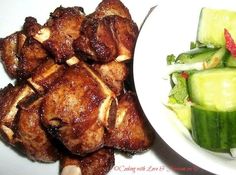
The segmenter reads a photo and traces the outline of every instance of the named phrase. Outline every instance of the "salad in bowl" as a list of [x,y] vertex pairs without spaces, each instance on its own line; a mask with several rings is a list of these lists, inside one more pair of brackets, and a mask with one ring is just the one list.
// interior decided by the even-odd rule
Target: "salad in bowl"
[[199,20],[197,34],[197,38],[195,42],[191,42],[189,50],[177,55],[171,54],[167,56],[168,71],[170,78],[171,88],[166,106],[171,109],[182,123],[189,131],[194,141],[200,146],[211,151],[229,153],[234,157],[236,156],[236,41],[236,12],[224,9],[202,8]]

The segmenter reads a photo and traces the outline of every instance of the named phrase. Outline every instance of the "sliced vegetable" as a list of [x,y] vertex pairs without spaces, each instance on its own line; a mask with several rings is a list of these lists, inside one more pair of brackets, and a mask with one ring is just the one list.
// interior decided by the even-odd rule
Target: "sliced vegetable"
[[199,70],[203,70],[204,68],[204,62],[197,62],[197,63],[181,64],[176,64],[168,65],[165,70],[165,72],[163,72],[165,78],[166,75],[170,76],[169,75],[175,72],[188,71]]
[[[176,59],[175,64],[173,64],[174,55],[169,55],[166,60],[169,60],[169,64],[166,69],[166,74],[170,74],[174,72],[181,71],[200,70],[218,67],[223,67],[224,65],[225,58],[228,57],[228,53],[226,49],[223,47],[219,49],[207,48],[202,48],[194,49],[188,52],[180,54]],[[172,60],[171,64],[170,60]]]
[[236,44],[234,40],[231,35],[227,29],[224,29],[224,35],[226,44],[226,48],[229,50],[232,56],[236,57]]
[[181,73],[176,72],[172,74],[171,77],[173,85],[173,87],[171,91],[170,90],[169,99],[169,103],[173,104],[177,103],[180,104],[184,104],[188,98],[187,86],[187,82],[185,77],[181,75],[183,74]]
[[214,110],[221,111],[231,111],[236,110],[236,69],[234,68],[216,68],[214,69],[210,69],[196,72],[190,75],[188,79],[188,88],[190,99],[193,102],[197,104]]
[[176,63],[184,64],[189,63],[191,63],[202,62],[207,60],[218,50],[214,48],[196,48],[194,49],[193,49],[187,52],[180,54],[176,59]]
[[185,103],[187,104],[167,104],[167,107],[171,109],[176,115],[177,117],[182,123],[186,128],[190,130],[191,128],[191,108],[190,103]]
[[223,65],[225,57],[229,55],[228,54],[227,51],[225,47],[223,47],[221,48],[210,57],[209,60],[205,61],[204,64],[204,69],[214,68],[219,67],[223,67],[224,63]]
[[176,59],[175,55],[171,54],[172,55],[168,55],[167,58],[167,65],[171,65],[171,64],[175,63],[175,59]]
[[236,12],[222,9],[216,9],[204,8],[201,10],[201,14],[200,16],[198,29],[197,40],[202,43],[208,45],[212,45],[216,47],[220,47],[225,45],[224,30],[225,29],[227,29],[231,35],[234,40],[236,39]]
[[205,149],[220,152],[229,152],[234,157],[236,157],[236,67],[236,12],[225,10],[202,8],[198,29],[197,40],[196,42],[192,42],[190,51],[182,53],[177,57],[170,55],[167,60],[169,64],[166,69],[166,73],[171,76],[172,89],[169,95],[169,102],[166,106],[176,113],[176,115],[187,129],[189,129],[195,142]]
[[194,141],[202,147],[213,151],[222,152],[229,152],[231,147],[232,148],[236,148],[236,111],[227,112],[210,110],[207,108],[202,107],[197,105],[193,105],[191,108],[192,116],[191,115],[192,135]]

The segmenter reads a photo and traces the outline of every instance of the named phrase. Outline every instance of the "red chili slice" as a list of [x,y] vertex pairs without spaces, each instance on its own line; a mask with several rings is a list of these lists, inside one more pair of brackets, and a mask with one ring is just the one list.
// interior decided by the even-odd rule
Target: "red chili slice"
[[236,57],[236,45],[234,40],[231,35],[227,29],[224,29],[224,34],[226,46],[227,49],[229,50],[233,57]]
[[188,73],[183,71],[182,73],[181,71],[181,76],[186,79],[188,79],[189,75]]

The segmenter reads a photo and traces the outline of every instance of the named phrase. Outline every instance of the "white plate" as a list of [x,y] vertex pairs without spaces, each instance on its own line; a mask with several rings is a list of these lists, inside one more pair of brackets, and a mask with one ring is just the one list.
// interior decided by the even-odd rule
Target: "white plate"
[[154,128],[164,141],[173,149],[182,156],[191,162],[211,172],[218,174],[236,174],[236,160],[232,158],[227,154],[212,153],[201,148],[194,143],[189,133],[177,119],[174,114],[165,107],[162,102],[167,96],[170,89],[170,85],[168,80],[163,79],[166,66],[166,56],[170,54],[176,54],[189,50],[190,42],[195,40],[196,38],[198,22],[200,11],[202,7],[221,8],[231,9],[236,11],[235,1],[223,0],[216,1],[206,0],[191,1],[187,0],[169,1],[171,0],[162,0],[147,20],[144,25],[139,36],[136,47],[134,61],[134,78],[136,90],[142,107],[146,115]]
[[[86,1],[88,0],[63,0],[59,1],[47,0],[40,0],[36,1],[28,0],[21,1],[17,0],[9,0],[5,1],[1,1],[0,10],[0,37],[5,37],[18,30],[20,30],[26,16],[31,16],[36,17],[41,24],[45,22],[51,12],[57,7],[61,5],[65,7],[70,6],[82,6],[87,14],[93,11],[100,1],[101,0]],[[0,141],[0,174],[3,175],[58,175],[58,162],[51,164],[46,164],[42,163],[32,162],[23,156],[18,154],[12,149]],[[155,145],[152,150],[140,155],[136,155],[131,158],[127,158],[120,155],[116,155],[116,164],[112,170],[109,174],[113,175],[117,174],[124,175],[135,174],[136,175],[151,174],[155,174],[161,170],[164,174],[172,174],[168,169],[158,158],[156,155],[155,149],[160,149]],[[150,0],[144,2],[140,1],[134,3],[134,1],[123,0],[124,4],[129,8],[135,22],[140,26],[143,20],[149,9],[152,5],[157,2]],[[5,72],[1,64],[0,65],[0,88],[2,88],[12,81],[8,77]]]

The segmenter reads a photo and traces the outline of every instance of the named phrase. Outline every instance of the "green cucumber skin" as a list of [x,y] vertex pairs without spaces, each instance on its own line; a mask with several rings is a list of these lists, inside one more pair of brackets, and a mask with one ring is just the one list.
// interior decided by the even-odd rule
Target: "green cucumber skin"
[[192,106],[191,109],[192,116],[191,117],[192,132],[192,136],[195,142],[200,146],[209,150],[215,151],[218,152],[229,152],[230,147],[231,148],[235,148],[236,146],[236,111],[228,112],[222,112],[207,110],[201,107],[197,106]]
[[210,57],[216,53],[217,49],[215,48],[197,48],[193,49],[187,52],[182,53],[177,57],[176,62],[177,63],[183,64],[190,63],[194,63],[203,61],[207,61]]

